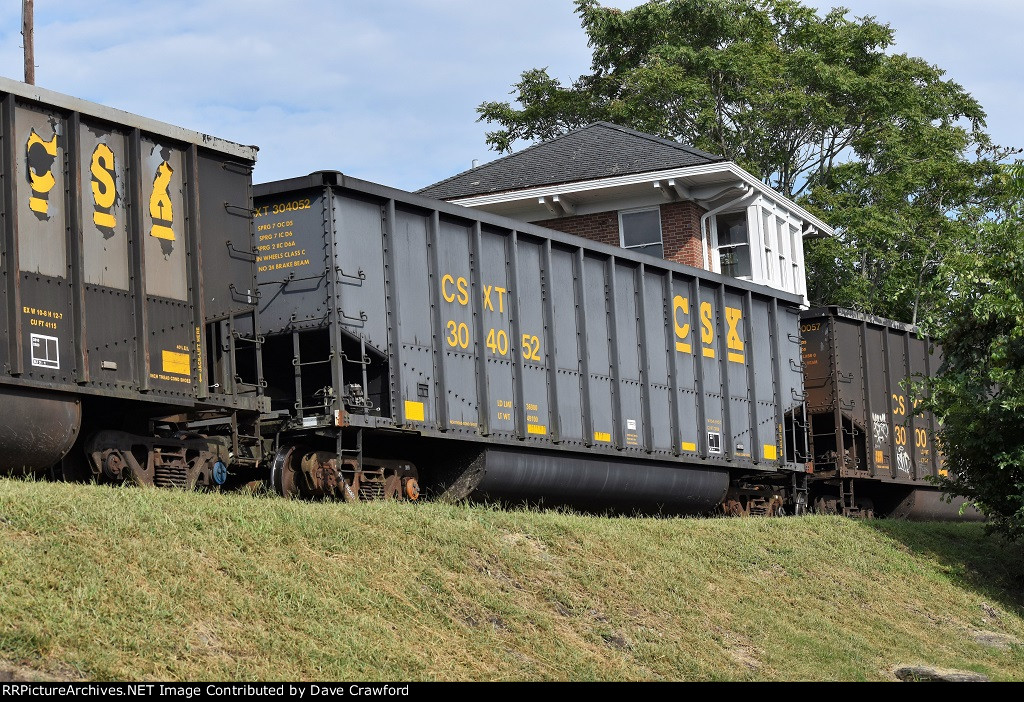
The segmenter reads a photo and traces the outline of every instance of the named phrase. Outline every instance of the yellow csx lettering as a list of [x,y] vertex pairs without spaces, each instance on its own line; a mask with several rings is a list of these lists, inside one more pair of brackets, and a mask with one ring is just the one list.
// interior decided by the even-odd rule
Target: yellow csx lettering
[[153,191],[150,197],[150,216],[153,221],[151,236],[162,239],[175,241],[175,234],[173,228],[173,210],[170,195],[170,187],[173,171],[168,163],[164,161],[159,165],[154,181]]
[[744,363],[744,345],[738,331],[738,327],[739,323],[742,319],[742,311],[737,308],[726,307],[727,335],[728,361]]
[[[690,309],[688,297],[677,295],[673,299],[673,325],[676,339],[675,347],[678,352],[692,353],[692,347],[689,341],[691,326],[688,320]],[[730,362],[744,363],[744,342],[740,334],[740,323],[742,319],[742,309],[726,307],[726,321],[727,325],[726,344],[728,351],[727,357]],[[713,310],[710,302],[705,301],[699,304],[702,350],[702,355],[709,358],[715,358],[715,350],[713,346],[715,331]]]
[[498,311],[504,314],[504,296],[507,291],[505,288],[496,286],[484,285],[484,308],[495,312],[494,306],[491,300],[491,293],[493,292],[497,293],[499,307]]
[[33,149],[37,150],[42,149],[44,155],[55,159],[57,155],[57,137],[56,133],[49,141],[45,141],[32,129],[26,144],[26,154],[28,158],[28,169],[29,183],[33,194],[29,199],[29,206],[32,211],[42,214],[48,213],[48,202],[46,198],[56,182],[52,169],[52,163],[47,169],[41,173],[37,171],[33,161],[44,160],[33,156]]
[[691,345],[688,341],[690,330],[690,326],[689,322],[680,323],[678,313],[680,310],[685,315],[689,316],[689,303],[687,298],[678,295],[673,298],[673,320],[675,332],[677,339],[675,345],[677,352],[691,353],[692,349]]
[[[444,274],[441,280],[441,286],[442,296],[447,303],[457,302],[466,307],[469,303],[468,280],[462,276],[456,278],[450,274]],[[483,309],[504,313],[504,299],[508,292],[506,288],[494,285],[483,285]],[[497,296],[497,308],[496,310],[492,294]],[[454,286],[454,291],[450,290]]]
[[114,177],[114,154],[107,145],[99,143],[93,152],[91,162],[91,171],[92,177],[91,186],[95,206],[93,214],[94,223],[98,226],[108,228],[114,228],[117,223],[111,210],[116,198],[116,191]]
[[702,351],[704,357],[715,358],[715,352],[712,346],[714,335],[714,327],[712,309],[710,303],[706,301],[701,303],[700,308],[701,330],[701,338],[703,346]]
[[[445,274],[442,278],[441,284],[442,294],[445,301],[451,303],[457,300],[459,304],[465,306],[469,304],[468,281],[463,277],[454,278],[451,274]],[[456,292],[451,292],[448,287],[454,285]]]

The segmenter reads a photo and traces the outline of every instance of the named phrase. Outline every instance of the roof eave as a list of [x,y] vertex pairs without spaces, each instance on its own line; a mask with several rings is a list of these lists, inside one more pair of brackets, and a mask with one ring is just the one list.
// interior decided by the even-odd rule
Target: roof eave
[[784,206],[820,232],[834,236],[833,228],[791,200],[775,191],[733,162],[716,163],[623,175],[589,180],[545,185],[528,188],[454,198],[447,201],[468,207],[483,207],[494,204],[561,195],[677,178],[728,173],[757,189],[760,193]]

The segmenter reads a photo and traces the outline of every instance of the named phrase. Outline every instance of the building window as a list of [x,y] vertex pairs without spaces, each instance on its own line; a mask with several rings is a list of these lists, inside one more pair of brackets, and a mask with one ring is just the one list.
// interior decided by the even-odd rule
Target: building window
[[775,231],[775,216],[767,209],[761,209],[762,223],[761,231],[764,250],[764,256],[762,268],[763,278],[767,281],[772,279],[772,271],[776,255],[776,250],[773,244],[773,234]]
[[719,263],[720,271],[725,276],[750,278],[752,274],[746,210],[739,212],[720,215],[716,218]]
[[800,265],[799,260],[803,258],[800,253],[802,249],[802,230],[798,225],[790,224],[790,265],[793,281],[792,290],[798,294],[802,295],[806,293],[805,285],[800,272]]
[[620,234],[620,246],[628,249],[660,258],[664,256],[661,227],[660,208],[651,208],[642,210],[619,212]]

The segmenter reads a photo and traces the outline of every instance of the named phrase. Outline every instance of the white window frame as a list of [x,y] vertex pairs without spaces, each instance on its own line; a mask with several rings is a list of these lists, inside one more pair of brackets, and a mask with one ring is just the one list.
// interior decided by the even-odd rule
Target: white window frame
[[[737,276],[736,279],[743,280],[756,280],[757,275],[754,268],[759,264],[753,260],[754,244],[751,225],[750,207],[742,207],[735,210],[720,212],[710,218],[713,234],[712,259],[711,263],[712,271],[721,274],[721,248],[718,224],[719,218],[733,216],[743,213],[746,219],[747,231],[747,246],[750,257],[751,275],[747,276]],[[733,244],[730,248],[736,247]]]
[[758,273],[755,279],[759,282],[765,283],[769,281],[773,264],[777,256],[777,243],[773,242],[772,232],[777,230],[775,213],[773,209],[759,206],[755,206],[755,210],[757,214],[758,229],[757,234],[760,240],[758,263]]
[[756,222],[756,232],[751,232],[751,247],[758,250],[758,263],[752,266],[755,282],[798,295],[806,299],[806,285],[802,243],[803,221],[791,211],[768,199],[762,197],[752,204],[748,216],[748,230],[751,221]]
[[[655,206],[651,207],[646,207],[621,210],[617,211],[619,230],[620,248],[629,250],[653,245],[656,243],[662,246],[662,256],[664,259],[664,239],[660,206]],[[623,215],[639,213],[649,211],[654,211],[658,213],[658,234],[659,238],[657,242],[651,242],[647,244],[643,244],[627,246],[624,241]]]

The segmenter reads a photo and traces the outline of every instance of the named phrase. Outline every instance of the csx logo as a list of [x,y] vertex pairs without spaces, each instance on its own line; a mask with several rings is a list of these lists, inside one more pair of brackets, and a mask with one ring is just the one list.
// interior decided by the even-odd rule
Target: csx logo
[[154,180],[154,184],[149,203],[149,212],[152,222],[151,235],[157,238],[175,241],[173,226],[173,215],[172,202],[170,196],[170,188],[173,171],[167,162],[163,161],[159,166]]
[[32,129],[26,144],[27,168],[27,175],[31,190],[29,201],[29,208],[38,214],[47,215],[49,210],[49,193],[57,183],[52,169],[58,152],[57,136],[56,132],[50,140],[45,140]]
[[113,229],[116,225],[116,220],[112,211],[117,195],[115,183],[114,155],[107,145],[100,143],[93,152],[90,170],[92,177],[91,182],[94,204],[93,221],[97,226]]
[[[465,306],[469,304],[468,280],[460,275],[457,279],[450,274],[446,274],[442,277],[441,288],[443,299],[449,303],[457,301],[459,305]],[[509,292],[506,288],[494,285],[483,285],[483,301],[484,309],[495,311],[495,301],[497,301],[497,311],[505,313],[505,295]]]
[[[673,320],[676,339],[675,346],[678,352],[693,353],[691,342],[690,305],[688,298],[678,295],[673,298]],[[726,344],[728,352],[727,357],[730,362],[744,363],[744,343],[739,332],[739,324],[742,319],[742,312],[739,308],[725,307],[725,314],[727,326]],[[699,306],[700,333],[702,356],[715,359],[715,350],[713,345],[715,328],[711,303],[705,300]]]
[[[32,129],[26,143],[27,169],[27,178],[30,189],[28,205],[32,211],[44,216],[49,214],[49,196],[57,182],[54,169],[58,161],[59,145],[57,132],[48,141]],[[90,188],[93,202],[92,219],[96,226],[111,229],[117,226],[115,206],[118,195],[117,187],[115,154],[107,144],[99,143],[89,157]],[[175,215],[170,194],[174,171],[165,159],[160,163],[153,177],[153,189],[149,199],[148,213],[151,221],[150,236],[172,241],[176,239],[173,227]]]

